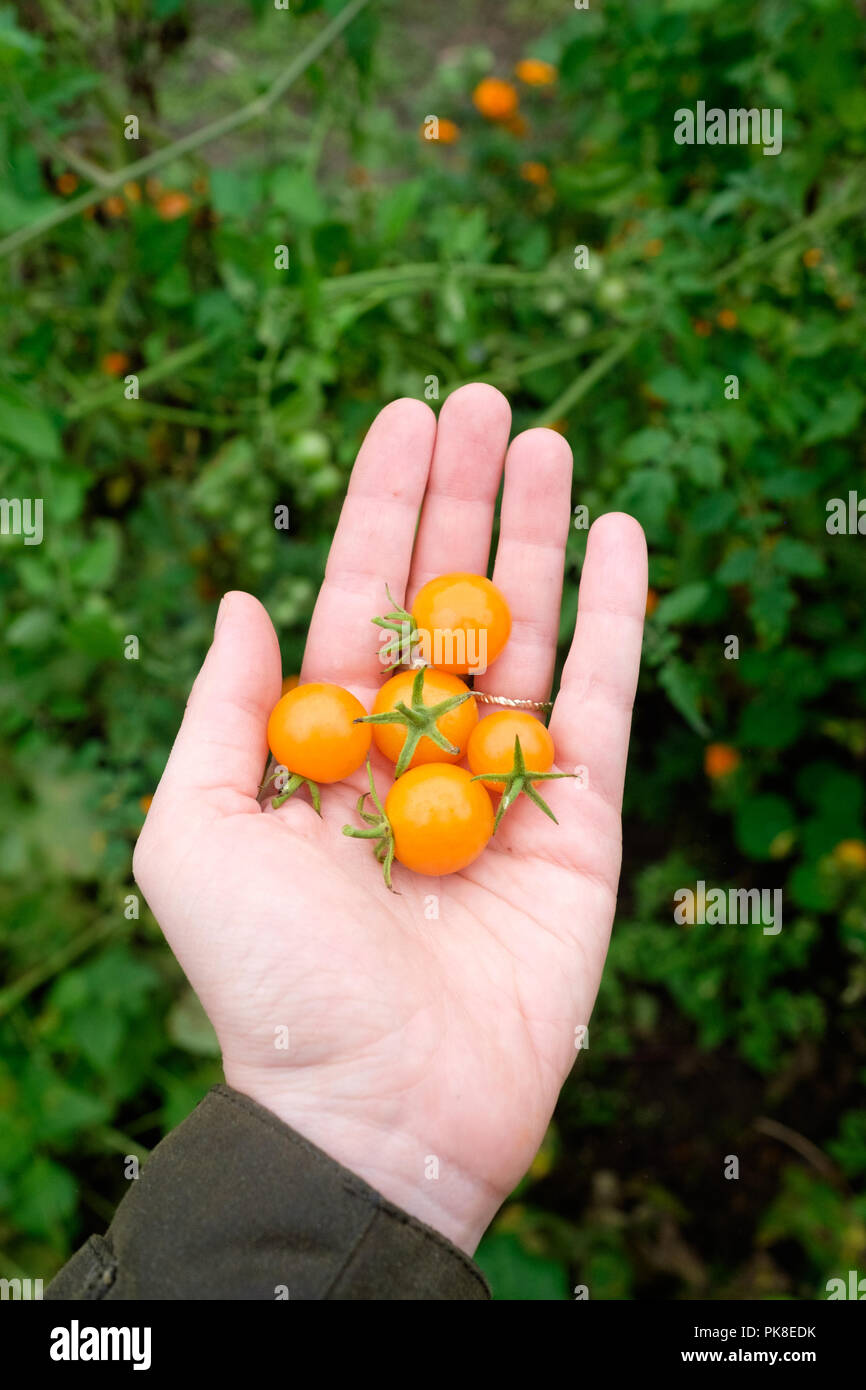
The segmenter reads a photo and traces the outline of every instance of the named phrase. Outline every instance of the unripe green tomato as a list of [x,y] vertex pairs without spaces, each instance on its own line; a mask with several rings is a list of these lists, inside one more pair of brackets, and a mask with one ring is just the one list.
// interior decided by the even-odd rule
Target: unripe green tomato
[[323,498],[336,495],[343,488],[343,476],[339,469],[329,464],[317,469],[312,474],[309,480],[309,487],[312,494],[315,498]]
[[319,431],[305,430],[294,436],[289,445],[289,452],[292,460],[311,471],[330,461],[331,451],[330,443],[326,435]]
[[576,339],[585,336],[591,327],[592,320],[589,314],[582,310],[575,310],[568,313],[564,318],[562,322],[563,331],[568,338]]
[[614,308],[621,304],[628,295],[628,287],[625,281],[618,277],[610,277],[602,281],[598,290],[598,301],[603,307]]

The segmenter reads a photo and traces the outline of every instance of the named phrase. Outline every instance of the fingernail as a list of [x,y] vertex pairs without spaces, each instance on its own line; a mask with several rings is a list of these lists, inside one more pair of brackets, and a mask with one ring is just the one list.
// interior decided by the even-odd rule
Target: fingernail
[[216,635],[219,630],[220,626],[224,619],[228,610],[230,594],[226,593],[221,599],[217,614],[215,623],[214,634]]

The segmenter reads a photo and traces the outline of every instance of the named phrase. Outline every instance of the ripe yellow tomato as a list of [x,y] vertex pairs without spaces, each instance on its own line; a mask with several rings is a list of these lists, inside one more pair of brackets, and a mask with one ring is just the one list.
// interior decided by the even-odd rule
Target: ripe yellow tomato
[[511,629],[511,615],[504,596],[486,577],[469,573],[454,573],[433,579],[423,586],[410,609],[420,636],[419,653],[427,663],[442,671],[458,674],[484,670],[495,661],[507,642]]
[[363,764],[370,747],[371,735],[369,726],[352,722],[366,713],[359,700],[344,688],[332,684],[315,682],[298,686],[284,694],[273,709],[268,722],[267,737],[269,746],[275,759],[291,772],[318,783],[337,782],[353,773]]
[[419,874],[435,876],[453,873],[463,869],[481,854],[493,834],[494,815],[490,798],[482,783],[473,782],[467,770],[446,763],[427,763],[410,770],[394,783],[385,801],[385,812],[393,831],[395,857],[400,863]]
[[[467,758],[473,774],[510,772],[514,764],[515,737],[519,737],[525,766],[529,771],[546,772],[554,765],[554,744],[551,735],[541,722],[525,711],[500,710],[482,719],[471,734],[467,748]],[[504,782],[489,781],[484,784],[490,789],[500,792],[504,789]]]
[[[463,755],[470,735],[479,720],[475,698],[470,698],[437,718],[436,729],[459,750],[454,755],[439,747],[428,737],[421,738],[408,764],[409,768],[425,763],[439,762],[443,763],[458,762]],[[469,693],[469,687],[456,676],[425,667],[423,686],[423,702],[425,706],[433,706],[454,697]],[[388,680],[377,694],[371,713],[378,714],[393,710],[399,701],[411,708],[415,671],[401,671]],[[396,764],[405,743],[408,731],[405,724],[371,724],[374,743],[382,754]]]

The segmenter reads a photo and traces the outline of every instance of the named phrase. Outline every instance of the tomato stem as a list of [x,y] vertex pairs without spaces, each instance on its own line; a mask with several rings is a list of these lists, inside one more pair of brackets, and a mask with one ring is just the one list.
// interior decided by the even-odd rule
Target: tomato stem
[[472,780],[484,780],[505,784],[494,821],[494,834],[505,813],[518,798],[522,792],[557,825],[558,821],[551,809],[535,789],[534,782],[540,780],[550,780],[567,777],[573,777],[578,774],[543,772],[536,771],[526,768],[519,737],[515,735],[514,759],[512,767],[508,772],[483,773],[475,775]]
[[[389,673],[402,664],[412,664],[414,647],[420,639],[416,620],[411,613],[397,603],[386,584],[386,593],[393,607],[392,611],[381,617],[376,617],[371,620],[375,625],[392,632],[396,635],[381,647],[379,655],[397,655],[397,659],[389,666],[384,669]],[[409,650],[406,658],[400,655],[401,639],[408,633]]]
[[299,774],[290,774],[288,781],[280,794],[271,801],[272,808],[276,809],[292,796],[301,785],[305,785],[309,790],[314,810],[321,817],[321,805],[319,788],[315,782]]
[[406,729],[406,736],[395,767],[395,777],[399,778],[407,769],[421,739],[427,737],[438,747],[456,757],[461,750],[444,737],[438,727],[438,720],[472,696],[472,691],[450,697],[430,707],[424,703],[423,694],[425,668],[421,667],[414,678],[412,688],[411,707],[400,701],[390,711],[359,717],[353,722],[376,724],[402,724]]
[[[373,778],[372,767],[368,758],[367,765],[369,791],[362,793],[358,799],[356,808],[358,816],[368,825],[366,829],[349,825],[342,826],[342,833],[350,837],[375,840],[374,851],[377,861],[382,865],[384,880],[389,890],[395,892],[391,879],[391,870],[394,858],[394,841],[393,830],[377,792]],[[374,815],[364,809],[366,800],[369,795],[379,814]]]

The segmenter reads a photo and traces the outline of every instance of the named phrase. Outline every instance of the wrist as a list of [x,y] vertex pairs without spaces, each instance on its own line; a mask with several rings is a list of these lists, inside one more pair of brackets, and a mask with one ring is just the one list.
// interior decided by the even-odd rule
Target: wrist
[[290,1086],[275,1086],[273,1076],[264,1077],[225,1063],[226,1082],[232,1088],[250,1097],[402,1210],[438,1232],[471,1257],[506,1195],[467,1171],[451,1155],[437,1151],[436,1142],[420,1140],[394,1106],[377,1107],[359,1099],[358,1105],[336,1110],[322,1103],[321,1097],[298,1093]]

